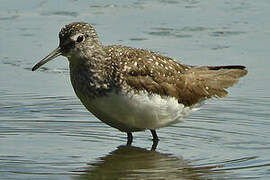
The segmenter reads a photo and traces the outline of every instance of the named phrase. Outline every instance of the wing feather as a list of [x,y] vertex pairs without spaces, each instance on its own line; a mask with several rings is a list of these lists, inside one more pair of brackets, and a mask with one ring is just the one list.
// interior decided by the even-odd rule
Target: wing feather
[[[159,94],[162,96],[172,96],[179,100],[177,101],[187,106],[191,106],[204,100],[213,97],[222,97],[226,96],[228,92],[225,89],[238,82],[241,77],[247,74],[247,71],[244,66],[191,66],[182,64],[170,58],[149,51],[121,46],[126,51],[121,51],[121,61],[114,62],[117,66],[117,71],[121,80],[121,77],[131,89],[139,91],[144,90],[153,94]],[[113,59],[119,59],[119,53],[113,49],[120,49],[108,46],[109,51]],[[114,58],[113,56],[118,56],[118,58]]]

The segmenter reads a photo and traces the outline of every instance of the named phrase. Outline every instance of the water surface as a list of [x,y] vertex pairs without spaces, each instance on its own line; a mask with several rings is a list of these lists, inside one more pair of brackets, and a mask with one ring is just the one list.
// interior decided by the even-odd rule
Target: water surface
[[[266,0],[257,1],[249,0],[224,0],[220,1],[178,0],[96,1],[87,1],[63,0],[59,1],[35,0],[26,1],[12,0],[1,2],[0,11],[0,155],[0,179],[268,179],[270,175],[270,112],[269,56],[270,28],[269,18],[270,14],[270,2]],[[32,66],[58,45],[57,34],[61,27],[73,21],[85,21],[94,25],[102,42],[106,44],[119,44],[152,50],[174,58],[187,64],[213,65],[242,64],[248,67],[249,74],[229,90],[230,94],[224,99],[214,99],[207,101],[200,111],[196,112],[183,123],[158,130],[158,134],[161,140],[155,152],[150,150],[152,145],[150,131],[134,133],[134,141],[131,147],[125,146],[126,135],[102,123],[87,111],[75,96],[69,80],[68,63],[62,56],[47,64],[37,72],[31,72]]]

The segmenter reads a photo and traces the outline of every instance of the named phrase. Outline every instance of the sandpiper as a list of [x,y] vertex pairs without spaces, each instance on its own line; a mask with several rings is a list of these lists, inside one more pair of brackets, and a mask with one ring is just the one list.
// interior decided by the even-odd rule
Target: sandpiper
[[59,33],[60,44],[57,48],[33,67],[31,71],[34,71],[44,64],[60,55],[67,57],[70,69],[70,77],[72,85],[76,94],[84,106],[99,119],[105,123],[127,134],[128,145],[132,143],[132,132],[147,130],[151,131],[153,138],[153,142],[157,143],[159,140],[155,130],[181,121],[201,104],[205,100],[212,97],[223,97],[228,93],[225,89],[238,82],[239,78],[247,74],[245,67],[240,65],[220,66],[195,66],[185,65],[171,58],[147,50],[115,45],[106,46],[102,45],[94,28],[86,22],[74,22],[63,27]]

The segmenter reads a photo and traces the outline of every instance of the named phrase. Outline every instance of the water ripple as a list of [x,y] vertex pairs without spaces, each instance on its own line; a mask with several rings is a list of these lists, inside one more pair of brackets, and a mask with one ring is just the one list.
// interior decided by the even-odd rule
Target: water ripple
[[77,12],[63,11],[56,11],[52,12],[48,12],[44,13],[46,12],[41,13],[42,16],[64,16],[73,17],[77,17],[79,14]]

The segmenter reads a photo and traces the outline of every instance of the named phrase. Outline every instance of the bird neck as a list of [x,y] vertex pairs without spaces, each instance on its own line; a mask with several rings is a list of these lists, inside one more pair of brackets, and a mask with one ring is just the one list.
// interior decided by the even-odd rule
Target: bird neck
[[101,86],[100,84],[106,88],[109,86],[108,81],[110,81],[111,73],[113,73],[109,70],[110,66],[110,61],[108,61],[108,57],[104,50],[100,49],[95,51],[91,51],[91,53],[86,53],[86,56],[79,56],[69,57],[70,67],[70,74],[72,79],[78,79],[75,81],[79,82],[82,78],[83,79],[85,80],[80,83],[85,84],[86,82],[87,86],[92,86],[96,88],[100,88]]
[[75,53],[72,55],[68,57],[68,59],[70,63],[70,71],[75,70],[81,67],[86,67],[90,69],[93,69],[99,65],[97,64],[104,64],[104,61],[106,61],[107,54],[104,51],[102,46],[94,46],[93,48],[89,47],[85,49],[81,49],[83,50],[79,53]]
[[111,90],[113,86],[111,75],[112,72],[107,69],[111,66],[109,66],[109,60],[108,62],[106,56],[100,53],[98,54],[91,54],[93,55],[86,58],[76,59],[77,60],[72,59],[70,62],[70,75],[72,84],[75,91],[75,92],[80,99],[83,99],[85,95],[92,98],[95,97],[102,96]]

